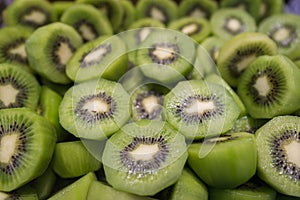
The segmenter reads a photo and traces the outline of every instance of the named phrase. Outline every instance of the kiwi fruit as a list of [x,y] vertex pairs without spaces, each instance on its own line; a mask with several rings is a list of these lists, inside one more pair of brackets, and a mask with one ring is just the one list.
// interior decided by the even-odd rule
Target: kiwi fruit
[[137,121],[142,119],[157,120],[162,120],[163,118],[163,107],[164,95],[170,90],[162,86],[154,84],[145,84],[133,91],[131,95],[131,103],[130,101],[132,118],[133,121]]
[[242,132],[246,132],[254,134],[256,131],[268,121],[268,119],[257,119],[253,118],[249,115],[244,115],[236,120],[234,125],[232,129],[226,133]]
[[38,82],[35,77],[31,73],[24,69],[14,65],[10,63],[1,63],[0,66],[0,109],[9,108],[25,107],[30,109],[35,110],[38,104],[38,100],[40,93],[41,88]]
[[[189,80],[187,81],[180,81],[165,97],[164,102],[165,116],[167,121],[184,135],[188,139],[199,139],[208,136],[219,135],[226,132],[233,127],[235,121],[241,112],[236,103],[228,91],[221,85],[202,80]],[[218,126],[213,125],[218,123]]]
[[34,188],[30,187],[31,186],[26,185],[14,191],[8,193],[0,191],[0,198],[4,200],[39,200],[38,196]]
[[259,8],[259,16],[258,21],[260,22],[264,19],[270,16],[278,14],[283,12],[284,8],[284,0],[261,0],[261,2]]
[[[63,178],[70,178],[79,177],[88,173],[88,172],[92,172],[97,170],[101,167],[101,163],[88,152],[84,145],[81,141],[71,141],[65,142],[57,143],[55,148],[53,157],[51,165],[54,172]],[[71,155],[77,155],[75,157]]]
[[232,87],[236,88],[238,83],[239,78],[251,62],[261,55],[275,55],[277,52],[277,47],[274,41],[267,36],[267,35],[263,33],[253,32],[244,32],[233,37],[229,40],[225,42],[225,43],[220,49],[217,61],[217,64],[219,71],[226,82]]
[[136,5],[136,10],[137,18],[143,18],[148,17],[153,18],[161,22],[166,25],[178,17],[178,7],[175,1],[171,0],[163,0],[165,1],[157,0],[139,0]]
[[237,8],[243,10],[247,12],[256,20],[260,17],[259,16],[261,0],[222,0],[220,4],[220,7],[230,8]]
[[206,138],[202,141],[192,143],[188,149],[188,165],[192,168],[199,178],[205,182],[208,186],[216,188],[231,189],[239,186],[248,181],[256,173],[257,161],[256,141],[254,135],[244,132],[239,132],[237,133],[228,134],[217,137]]
[[178,180],[180,176],[187,158],[187,155],[185,139],[180,133],[175,130],[167,123],[156,120],[139,120],[141,121],[126,124],[122,129],[110,137],[107,142],[104,149],[102,160],[107,181],[115,189],[143,196],[149,196],[154,195],[160,191],[172,185]]
[[31,34],[32,32],[33,31],[25,27],[19,26],[8,26],[0,29],[0,63],[5,63],[3,62],[12,63],[16,65],[19,64],[20,66],[24,66],[25,69],[29,69],[29,65],[26,52],[25,51],[25,43],[27,39]]
[[42,85],[37,109],[37,113],[44,117],[52,123],[56,130],[57,137],[57,141],[61,141],[65,140],[70,137],[69,136],[70,134],[65,131],[60,124],[59,121],[58,109],[60,104],[62,100],[62,96],[47,86],[43,85]]
[[269,119],[279,115],[291,114],[300,108],[299,102],[300,100],[300,94],[298,90],[298,87],[300,83],[300,71],[297,67],[288,57],[281,55],[268,56],[261,56],[254,60],[247,68],[241,76],[238,83],[237,92],[246,107],[249,114],[254,118],[265,118]]
[[66,65],[77,49],[82,45],[82,41],[81,37],[74,28],[68,25],[64,24],[60,22],[55,22],[36,29],[27,40],[25,44],[25,49],[28,57],[29,63],[31,68],[41,76],[46,78],[55,83],[63,84],[67,84],[71,82],[71,81],[67,76],[65,72]]
[[1,181],[0,190],[1,191],[9,192],[19,188],[29,182],[43,174],[51,160],[56,141],[56,137],[55,130],[51,123],[46,120],[42,117],[27,108],[9,108],[9,109],[0,109],[0,163],[0,183]]
[[233,199],[254,200],[275,200],[276,198],[276,191],[272,188],[267,185],[256,177],[254,177],[245,183],[235,188],[231,189],[225,189],[209,188],[209,196],[211,200],[218,200],[223,199],[221,200],[229,199]]
[[91,4],[92,5],[98,9],[101,13],[105,14],[110,21],[110,23],[115,33],[118,31],[120,26],[122,22],[123,12],[124,12],[121,4],[119,0],[76,0],[77,3]]
[[269,121],[267,123],[257,130],[255,134],[258,154],[258,160],[257,173],[259,177],[278,192],[289,196],[300,197],[300,172],[299,156],[300,121],[300,117],[287,115],[275,117]]
[[37,0],[19,0],[17,1],[13,1],[3,12],[3,18],[4,22],[7,26],[20,25],[29,27],[34,29],[45,25],[53,22],[57,20],[51,4],[51,3],[45,0],[35,1]]
[[66,66],[66,74],[69,78],[75,82],[82,82],[93,79],[100,78],[104,78],[109,80],[118,81],[123,74],[127,71],[128,63],[128,58],[126,54],[126,47],[122,39],[117,35],[112,36],[108,35],[104,35],[106,36],[101,36],[94,40],[81,46],[78,49],[70,59]]
[[296,23],[300,20],[300,16],[293,14],[285,13],[281,13],[279,14],[273,15],[266,18],[259,24],[258,31],[267,34],[276,44],[278,48],[278,53],[288,56],[291,60],[298,59],[300,56],[300,27],[299,23]]
[[190,73],[193,67],[192,64],[195,58],[195,50],[196,50],[194,41],[188,36],[182,33],[175,31],[167,29],[161,29],[157,28],[152,32],[151,32],[145,40],[140,45],[136,55],[136,62],[139,66],[145,76],[152,79],[165,84],[173,83],[183,79]]
[[144,196],[140,196],[125,192],[121,191],[115,189],[109,185],[103,182],[97,181],[93,181],[90,186],[87,197],[87,200],[103,200],[101,199],[110,200],[120,199],[125,200],[155,200],[152,198]]
[[87,198],[88,191],[90,186],[93,181],[98,180],[93,172],[90,172],[85,175],[79,178],[74,182],[66,186],[51,196],[48,200],[56,200],[75,199],[82,200]]
[[103,79],[97,79],[88,81],[72,86],[65,94],[59,108],[59,113],[60,125],[75,136],[81,138],[102,140],[105,139],[117,131],[129,120],[130,115],[129,106],[130,98],[128,94],[124,89],[120,83]]
[[209,19],[213,13],[217,10],[218,6],[217,2],[216,1],[206,0],[183,0],[185,1],[181,1],[178,8],[179,16],[180,18],[190,16],[188,17],[204,18]]
[[71,6],[66,10],[65,10],[60,19],[61,22],[69,25],[73,27],[81,36],[83,41],[86,42],[93,40],[97,38],[102,35],[109,35],[113,34],[113,31],[110,23],[106,15],[101,12],[93,6],[92,5],[82,4],[75,4]]
[[211,32],[211,28],[210,24],[208,20],[202,18],[188,17],[182,17],[184,18],[176,19],[169,23],[168,28],[176,30],[181,32],[187,35],[199,43],[209,36]]
[[132,1],[128,0],[122,0],[118,3],[120,3],[123,10],[122,22],[121,23],[119,28],[119,32],[128,30],[129,26],[133,23],[135,22],[136,18],[136,11],[135,6]]
[[236,8],[222,8],[213,13],[213,14],[210,19],[210,22],[212,29],[213,34],[225,40],[227,40],[233,37],[234,36],[244,32],[252,32],[256,31],[256,24],[255,20],[250,14],[243,10]]

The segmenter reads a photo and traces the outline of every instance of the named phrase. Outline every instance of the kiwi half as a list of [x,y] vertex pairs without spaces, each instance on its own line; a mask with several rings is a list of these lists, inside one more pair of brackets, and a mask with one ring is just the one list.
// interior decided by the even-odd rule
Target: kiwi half
[[287,56],[292,59],[292,60],[297,59],[300,57],[300,27],[299,23],[296,23],[300,20],[300,16],[294,14],[284,13],[280,13],[282,14],[278,14],[270,16],[265,19],[259,24],[258,31],[267,34],[277,45],[278,49],[278,53],[283,54]]
[[209,0],[183,0],[185,1],[181,1],[178,8],[179,16],[180,17],[187,17],[187,16],[199,18],[204,18],[209,19],[213,13],[217,10],[218,6],[217,2]]
[[105,34],[111,35],[113,32],[111,25],[106,15],[101,12],[93,6],[92,5],[80,4],[74,4],[66,10],[64,12],[60,19],[61,22],[69,25],[73,27],[81,36],[83,41],[85,42],[93,40],[102,35],[107,35]]
[[101,36],[94,40],[79,47],[78,49],[70,59],[66,66],[66,73],[69,78],[75,82],[82,82],[93,79],[100,78],[104,78],[109,80],[118,81],[123,74],[127,71],[128,63],[128,59],[126,53],[126,47],[123,41],[118,35],[112,36],[107,35],[105,36]]
[[275,55],[277,52],[277,48],[275,42],[269,38],[266,34],[255,32],[245,32],[235,36],[229,40],[221,47],[217,61],[217,65],[220,72],[225,81],[232,87],[236,87],[238,83],[238,79],[251,62],[261,55]]
[[186,145],[184,137],[169,125],[161,121],[156,121],[142,120],[138,122],[126,124],[122,129],[109,138],[105,146],[102,160],[107,181],[116,189],[135,194],[144,196],[153,195],[173,184],[177,181],[180,176],[187,158]]
[[68,25],[64,24],[60,22],[56,22],[39,28],[30,35],[25,44],[25,48],[29,61],[30,67],[40,75],[46,78],[55,83],[66,84],[70,83],[71,81],[67,76],[65,72],[66,65],[77,49],[82,45],[82,41],[80,36],[75,29]]
[[0,191],[10,192],[22,186],[43,174],[51,160],[56,141],[56,137],[55,130],[51,123],[32,111],[26,108],[10,108],[0,110],[0,155]]
[[275,55],[273,56],[261,56],[253,61],[242,74],[238,83],[237,92],[246,107],[249,114],[254,118],[272,118],[279,115],[291,114],[300,108],[299,102],[300,100],[300,93],[297,86],[300,84],[300,71],[294,63],[288,58],[282,55]]
[[25,107],[30,109],[35,110],[37,106],[41,88],[35,77],[31,73],[24,69],[9,63],[2,63],[0,66],[0,109],[8,108]]
[[254,135],[244,132],[240,132],[238,133],[228,134],[218,137],[207,138],[202,142],[193,143],[189,146],[188,151],[189,155],[188,160],[188,164],[205,183],[211,187],[227,189],[234,188],[248,181],[256,173],[257,161],[257,153]]
[[212,32],[217,36],[226,40],[230,39],[230,38],[243,32],[252,32],[256,31],[256,23],[254,18],[249,14],[245,11],[237,8],[222,8],[213,13],[212,17],[210,19],[210,23],[212,28]]
[[130,116],[129,109],[129,105],[130,99],[128,94],[119,83],[103,79],[97,79],[88,81],[72,86],[65,94],[59,108],[59,117],[61,125],[67,130],[75,136],[88,139],[97,139],[102,140],[111,135],[115,132],[128,121]]
[[276,191],[286,195],[300,197],[300,178],[299,174],[300,168],[299,158],[300,134],[300,118],[297,116],[278,116],[269,121],[255,132],[258,155],[258,162],[257,173],[260,178],[276,190]]
[[40,27],[53,22],[57,20],[51,4],[48,1],[44,0],[38,0],[40,1],[32,0],[23,0],[19,1],[14,1],[4,10],[3,15],[3,19],[5,24],[9,26],[16,25],[20,25],[29,27],[34,28]]
[[[221,85],[202,80],[192,80],[188,81],[180,81],[165,97],[164,104],[166,120],[189,139],[197,139],[209,136],[218,135],[227,131],[234,126],[234,121],[238,118],[240,111],[234,100],[228,91]],[[218,123],[218,127],[214,125]]]

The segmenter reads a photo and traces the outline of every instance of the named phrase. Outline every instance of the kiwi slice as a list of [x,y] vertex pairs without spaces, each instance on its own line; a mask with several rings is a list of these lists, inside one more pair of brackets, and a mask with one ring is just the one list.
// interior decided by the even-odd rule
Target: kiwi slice
[[122,39],[118,35],[112,36],[107,35],[105,36],[100,36],[95,40],[85,44],[80,47],[74,54],[70,59],[66,66],[66,73],[68,77],[72,80],[76,82],[81,82],[97,78],[104,78],[109,80],[118,81],[121,76],[127,71],[128,63],[128,59],[126,53],[126,47]]
[[181,1],[178,8],[179,16],[181,18],[187,16],[199,18],[203,18],[210,19],[211,15],[217,10],[218,6],[217,2],[216,1],[206,0],[183,0],[185,1]]
[[300,56],[300,27],[299,23],[296,23],[300,20],[300,16],[294,14],[284,13],[280,13],[282,14],[278,14],[270,16],[265,19],[259,24],[258,31],[266,34],[275,42],[276,42],[278,49],[278,53],[283,54],[287,56],[293,60],[299,58]]
[[125,200],[155,200],[152,198],[144,196],[140,196],[125,192],[121,191],[115,189],[109,185],[103,182],[97,181],[93,181],[90,186],[87,197],[87,200],[103,200],[101,199],[110,200],[120,199]]
[[222,0],[220,4],[221,7],[237,8],[243,10],[247,12],[256,20],[259,18],[260,6],[261,0]]
[[28,184],[35,189],[38,196],[40,200],[42,200],[48,198],[51,194],[54,187],[55,183],[57,179],[56,175],[53,171],[50,165],[49,166],[45,172],[40,176]]
[[275,200],[276,198],[276,191],[272,188],[267,185],[263,182],[258,179],[258,178],[255,177],[243,184],[233,189],[225,189],[209,188],[209,194],[210,200],[218,200],[223,199],[221,200],[229,199],[233,199],[254,200]]
[[238,83],[238,79],[251,62],[261,55],[275,55],[277,52],[277,48],[275,42],[271,39],[264,33],[250,32],[245,32],[235,36],[226,42],[220,49],[219,55],[217,61],[217,65],[220,72],[225,81],[232,87],[236,87]]
[[[69,142],[65,142],[57,143],[55,149],[52,161],[52,168],[56,174],[63,178],[71,178],[78,177],[97,170],[101,167],[101,163],[95,158],[90,154],[84,145],[81,141],[71,141]],[[71,155],[77,155],[75,157]]]
[[51,3],[45,0],[38,0],[40,1],[32,0],[17,0],[19,1],[14,1],[4,10],[3,15],[3,19],[5,24],[9,26],[14,25],[18,25],[27,26],[33,28],[35,28],[40,27],[53,22],[57,20],[54,11],[53,11]]
[[167,29],[160,29],[156,28],[154,31],[149,34],[147,38],[143,41],[139,47],[141,49],[137,50],[136,61],[145,76],[152,79],[165,84],[176,82],[183,79],[187,75],[191,72],[192,68],[192,64],[195,58],[195,44],[193,40],[188,36],[182,33],[175,31]]
[[261,2],[259,8],[259,17],[258,19],[260,23],[263,19],[264,19],[270,16],[278,14],[283,12],[284,8],[284,0],[261,0]]
[[275,55],[273,56],[261,56],[252,62],[242,74],[238,83],[237,92],[246,107],[249,114],[254,118],[272,118],[279,115],[291,114],[300,108],[299,102],[300,100],[300,93],[298,89],[300,82],[300,71],[290,59],[282,55]]
[[121,23],[119,28],[119,32],[127,30],[130,25],[135,22],[136,16],[136,11],[135,6],[132,1],[128,0],[123,0],[118,3],[120,3],[123,10],[122,22]]
[[178,7],[174,0],[163,0],[165,1],[157,0],[139,0],[136,5],[137,18],[143,18],[148,17],[153,18],[165,24],[166,25],[170,22],[178,17]]
[[122,22],[123,12],[124,12],[121,4],[119,0],[76,0],[77,3],[80,3],[91,4],[99,10],[100,10],[100,12],[106,15],[109,20],[114,32],[116,33],[119,29]]
[[25,51],[25,42],[32,32],[31,30],[25,27],[19,26],[8,26],[0,29],[0,63],[2,63],[6,62],[16,64],[20,64],[20,66],[26,66],[23,68],[29,68],[28,64],[29,65],[26,52]]
[[31,187],[27,185],[26,185],[14,191],[8,193],[2,192],[0,190],[0,199],[7,200],[39,200],[38,196],[35,190]]
[[8,192],[16,189],[22,186],[43,174],[43,173],[47,168],[53,153],[56,141],[56,137],[55,130],[51,123],[32,111],[26,108],[11,108],[0,110],[0,155],[0,183],[1,181],[0,190]]
[[65,71],[66,65],[77,49],[82,45],[82,41],[80,36],[75,29],[68,25],[64,24],[60,22],[56,22],[39,28],[30,35],[25,44],[25,48],[29,61],[30,67],[40,75],[46,78],[55,83],[66,84],[70,83],[71,81],[66,75]]
[[289,116],[281,116],[275,117],[269,121],[255,132],[258,155],[258,160],[257,173],[260,178],[272,187],[278,192],[287,195],[298,197],[300,197],[300,180],[299,172],[300,170],[299,155],[300,121],[300,117],[296,116]]
[[131,108],[132,120],[137,121],[142,119],[157,120],[162,120],[163,118],[163,106],[164,96],[169,90],[166,88],[162,88],[164,87],[159,85],[153,84],[147,84],[140,87],[134,91],[133,92],[131,96]]
[[156,120],[152,121],[146,120],[142,120],[138,122],[126,124],[123,128],[108,139],[104,149],[102,160],[107,181],[116,189],[138,195],[146,196],[153,195],[173,184],[177,181],[180,176],[187,158],[186,145],[184,137],[167,123]]
[[253,134],[262,126],[269,120],[267,119],[257,119],[253,118],[249,115],[245,115],[237,119],[232,129],[228,132],[226,133],[244,132],[252,133]]
[[176,30],[181,32],[187,35],[199,43],[209,36],[211,32],[211,27],[209,21],[203,18],[187,17],[182,17],[184,18],[176,19],[169,23],[168,28]]
[[228,134],[219,137],[205,138],[205,141],[193,143],[188,147],[188,164],[201,179],[210,187],[228,189],[234,188],[248,181],[255,174],[257,165],[257,153],[255,139],[254,135],[244,132],[240,132],[236,133]]
[[78,137],[89,139],[105,139],[116,131],[127,122],[130,116],[129,107],[130,98],[128,94],[124,89],[120,83],[115,82],[104,79],[96,79],[94,80],[88,81],[72,86],[65,94],[59,108],[59,117],[61,125],[72,134]]
[[9,108],[26,107],[32,110],[35,110],[38,104],[38,100],[40,93],[40,86],[35,77],[31,73],[24,69],[16,66],[14,64],[6,63],[2,63],[0,66],[0,109]]
[[245,11],[237,8],[222,8],[213,13],[212,17],[210,18],[210,22],[212,29],[213,34],[217,36],[226,40],[230,39],[234,36],[244,32],[252,32],[256,31],[256,23],[254,18],[249,14]]
[[88,191],[90,186],[93,181],[98,180],[93,172],[90,172],[80,178],[74,182],[66,186],[56,193],[49,198],[47,199],[50,200],[57,200],[74,199],[78,199],[82,200],[87,198]]
[[61,22],[69,25],[76,29],[77,31],[81,36],[83,41],[85,42],[93,40],[102,35],[109,35],[113,34],[113,31],[110,23],[105,14],[104,14],[97,9],[93,6],[92,5],[80,4],[74,4],[66,10],[63,14],[60,19]]
[[[218,135],[227,131],[233,127],[235,121],[238,117],[240,113],[240,110],[229,92],[221,85],[202,80],[191,80],[187,81],[180,81],[165,97],[164,104],[166,120],[183,134],[187,139],[196,139],[203,138],[206,136]],[[218,123],[218,127],[214,125]]]
[[56,130],[57,137],[57,141],[62,141],[68,138],[69,134],[63,129],[59,122],[58,108],[62,100],[62,96],[54,91],[50,88],[44,85],[41,88],[40,96],[37,111],[37,113],[44,117],[51,122],[54,126]]

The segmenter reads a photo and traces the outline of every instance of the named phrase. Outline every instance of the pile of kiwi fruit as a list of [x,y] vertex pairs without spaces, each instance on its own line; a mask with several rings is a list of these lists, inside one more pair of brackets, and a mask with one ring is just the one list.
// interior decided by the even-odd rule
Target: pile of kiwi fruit
[[1,13],[4,24],[0,30],[0,199],[52,200],[71,199],[85,200],[110,199],[135,200],[197,200],[267,200],[300,199],[300,15],[284,12],[285,0],[137,0],[76,0],[72,1],[14,0]]

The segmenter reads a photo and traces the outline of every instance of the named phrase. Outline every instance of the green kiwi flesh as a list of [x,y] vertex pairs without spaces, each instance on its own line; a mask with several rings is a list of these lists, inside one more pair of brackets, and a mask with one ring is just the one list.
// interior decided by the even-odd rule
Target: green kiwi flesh
[[259,17],[258,21],[260,22],[266,18],[270,16],[278,14],[283,12],[284,8],[284,0],[261,0],[261,2],[259,10]]
[[300,132],[300,118],[297,116],[281,116],[275,117],[269,121],[255,132],[258,155],[258,162],[257,173],[259,177],[278,192],[290,196],[300,197],[300,178],[299,174],[300,169],[299,156],[300,142],[299,144]]
[[246,182],[256,173],[257,161],[257,153],[255,139],[254,135],[244,132],[240,132],[227,135],[223,135],[219,137],[206,138],[203,142],[199,142],[193,143],[189,146],[188,151],[189,155],[188,160],[189,165],[198,176],[202,180],[210,187],[227,189],[234,188]]
[[11,108],[9,109],[4,109],[0,110],[0,145],[0,183],[1,181],[0,191],[10,192],[22,186],[43,174],[51,160],[56,141],[56,137],[55,130],[51,123],[32,111],[26,108]]
[[40,94],[41,89],[39,84],[34,75],[24,69],[9,63],[2,63],[0,66],[0,109],[9,108],[25,107],[30,109],[35,110],[38,104],[38,98]]
[[[199,139],[208,136],[218,135],[227,131],[233,127],[235,121],[238,117],[240,113],[240,110],[229,92],[221,85],[202,80],[191,80],[187,81],[180,81],[165,97],[164,104],[166,120],[189,139]],[[213,125],[215,124],[220,124],[217,126]]]
[[55,83],[66,84],[70,83],[71,81],[67,76],[65,72],[66,65],[75,52],[82,44],[82,40],[80,36],[75,29],[68,25],[64,24],[60,22],[55,22],[36,29],[27,40],[25,44],[25,48],[29,61],[30,67],[40,75],[46,78]]
[[107,181],[116,189],[142,196],[153,195],[175,183],[180,176],[187,158],[186,145],[184,137],[167,123],[160,121],[142,120],[135,123],[126,124],[122,129],[109,138],[105,146],[102,160]]
[[178,8],[179,16],[180,17],[191,16],[189,17],[204,18],[209,19],[213,13],[217,10],[218,6],[216,2],[215,1],[205,0],[184,0],[186,1],[181,1]]
[[237,92],[246,107],[249,114],[254,118],[272,118],[279,115],[291,114],[292,113],[299,109],[300,93],[297,86],[300,84],[300,71],[297,67],[288,57],[281,55],[275,55],[273,56],[261,56],[254,60],[247,68],[241,76],[238,83]]
[[[57,143],[55,148],[53,157],[51,165],[54,172],[63,178],[70,178],[79,177],[88,173],[88,172],[92,172],[97,170],[101,167],[101,163],[95,158],[89,152],[81,141],[71,141],[69,142],[65,142]],[[73,156],[76,155],[76,157]]]
[[93,181],[97,180],[96,175],[92,172],[90,172],[85,175],[81,177],[77,180],[74,182],[66,186],[50,197],[48,200],[59,200],[74,199],[78,199],[83,200],[87,198],[88,192],[90,186]]
[[92,5],[80,4],[74,4],[66,10],[63,14],[60,19],[61,22],[69,25],[73,27],[81,36],[83,41],[85,42],[93,40],[102,35],[111,35],[113,32],[111,25],[105,14],[104,14],[97,9],[93,6]]
[[246,115],[241,117],[236,120],[235,124],[231,130],[226,133],[242,132],[246,132],[254,134],[257,130],[258,129],[268,121],[268,119],[255,119],[250,116],[250,115]]
[[70,59],[66,66],[66,74],[69,78],[75,82],[82,82],[93,79],[100,78],[104,78],[109,80],[118,81],[123,74],[127,71],[128,63],[128,58],[126,54],[126,47],[123,41],[118,35],[114,36],[104,35],[106,36],[101,36],[96,39],[85,44],[78,48],[78,49]]
[[60,125],[75,136],[88,139],[104,139],[117,131],[128,121],[130,116],[129,107],[130,98],[128,94],[124,89],[120,83],[115,82],[104,79],[87,81],[73,86],[65,93],[59,108],[59,113]]
[[229,40],[221,47],[217,61],[217,65],[220,72],[225,81],[232,87],[236,87],[238,83],[238,79],[251,62],[261,55],[275,55],[277,52],[277,47],[274,41],[265,34],[256,32],[245,32],[240,34],[233,37]]

